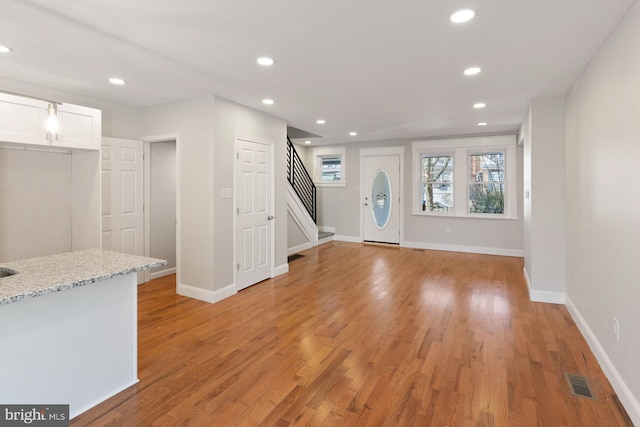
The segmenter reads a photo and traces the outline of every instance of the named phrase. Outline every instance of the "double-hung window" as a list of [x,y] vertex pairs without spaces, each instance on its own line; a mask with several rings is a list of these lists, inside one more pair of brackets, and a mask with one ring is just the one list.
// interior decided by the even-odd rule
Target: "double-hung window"
[[421,211],[426,212],[453,212],[453,164],[454,160],[452,154],[421,154]]
[[517,217],[516,158],[516,136],[503,135],[498,136],[463,138],[440,140],[418,141],[412,143],[413,154],[412,161],[413,178],[412,211],[413,215],[440,215],[462,217],[495,218],[513,219]]
[[468,191],[468,212],[472,214],[504,214],[505,208],[505,151],[500,151],[476,152],[470,151],[468,155],[469,186]]

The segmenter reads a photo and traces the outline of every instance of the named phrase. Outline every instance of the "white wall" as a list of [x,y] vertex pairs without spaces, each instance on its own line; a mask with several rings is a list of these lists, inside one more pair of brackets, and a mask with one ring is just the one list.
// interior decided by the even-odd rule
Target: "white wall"
[[199,296],[199,290],[204,290],[204,294],[217,288],[214,278],[218,262],[214,255],[214,189],[213,185],[214,173],[214,98],[214,96],[176,102],[147,108],[141,110],[140,122],[141,126],[138,138],[158,135],[177,134],[178,178],[180,190],[181,204],[179,209],[180,249],[178,271],[178,288],[180,293],[197,292],[190,296]]
[[[466,250],[484,251],[514,255],[521,255],[523,250],[523,218],[522,203],[518,202],[517,219],[489,219],[424,216],[411,215],[412,179],[412,154],[411,141],[404,140],[351,143],[346,145],[347,172],[346,177],[347,186],[343,188],[318,188],[318,225],[336,228],[336,239],[347,238],[356,240],[360,238],[360,164],[359,149],[367,147],[396,146],[405,145],[404,181],[404,241],[426,246]],[[522,201],[522,148],[517,148],[517,199]],[[446,227],[450,227],[451,233],[446,233]]]
[[[640,147],[640,125],[638,101],[640,97],[640,4],[636,2],[618,27],[596,55],[579,80],[566,97],[566,165],[567,281],[568,305],[635,424],[640,426],[640,384],[638,327],[640,323],[640,283],[637,264],[640,259],[640,175],[639,171]],[[620,340],[616,340],[613,331],[613,317],[620,320]]]
[[216,203],[215,234],[216,248],[215,252],[216,262],[216,284],[229,285],[234,282],[234,255],[229,246],[234,240],[234,222],[233,199],[220,199],[222,188],[233,188],[235,156],[235,136],[249,137],[274,143],[275,185],[275,251],[275,267],[286,268],[287,260],[286,152],[287,133],[286,121],[232,102],[220,97],[215,97],[215,113],[213,117],[215,126],[215,160],[214,164],[215,178],[213,193]]
[[150,143],[150,205],[149,209],[150,221],[150,257],[164,259],[168,262],[165,266],[150,270],[152,274],[162,271],[176,269],[176,145],[175,141],[163,141]]
[[6,149],[0,149],[0,263],[70,251],[72,247],[72,192],[71,155],[48,152],[26,151]]
[[525,267],[531,299],[535,301],[559,303],[565,302],[565,168],[565,130],[564,97],[549,97],[533,101],[521,130],[524,141],[524,203]]

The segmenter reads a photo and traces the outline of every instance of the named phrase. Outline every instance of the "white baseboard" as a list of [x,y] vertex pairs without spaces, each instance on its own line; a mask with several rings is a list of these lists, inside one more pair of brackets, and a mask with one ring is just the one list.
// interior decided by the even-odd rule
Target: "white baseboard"
[[607,378],[611,384],[632,421],[635,425],[640,426],[640,403],[631,391],[620,374],[584,318],[568,295],[566,298],[566,305],[569,312],[598,361],[604,372]]
[[332,240],[346,242],[358,243],[362,243],[362,239],[360,237],[356,236],[336,235],[334,235]]
[[150,280],[151,280],[166,276],[173,274],[176,274],[176,268],[174,267],[175,268],[171,268],[155,272],[151,272],[150,275]]
[[536,302],[550,303],[557,304],[566,304],[566,294],[560,292],[533,290],[527,271],[525,267],[523,267],[523,273],[524,277],[527,287],[529,295],[531,301]]
[[297,253],[311,248],[315,246],[310,242],[306,242],[306,243],[301,244],[288,249],[287,254],[289,256]]
[[224,299],[237,293],[234,283],[221,289],[214,291],[196,287],[182,284],[177,285],[177,294],[200,300],[211,303],[215,303]]
[[328,236],[318,240],[318,245],[322,245],[323,244],[328,243],[334,240],[334,235],[329,235],[331,236]]
[[289,267],[286,263],[276,267],[274,271],[274,276],[272,277],[276,277],[289,272]]
[[323,226],[318,226],[318,231],[323,232],[328,232],[335,233],[336,230],[335,227]]
[[492,255],[518,257],[524,257],[524,250],[516,249],[496,248],[480,247],[472,246],[454,245],[434,243],[405,241],[401,242],[401,246],[411,248],[419,249],[436,250],[458,252],[483,254]]

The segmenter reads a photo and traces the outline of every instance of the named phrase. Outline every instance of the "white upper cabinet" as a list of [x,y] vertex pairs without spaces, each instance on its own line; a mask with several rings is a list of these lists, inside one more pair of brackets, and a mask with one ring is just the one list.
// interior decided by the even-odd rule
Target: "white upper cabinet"
[[49,145],[45,125],[47,114],[48,103],[40,100],[0,93],[0,142],[19,143],[39,145]]
[[101,110],[70,104],[56,104],[57,113],[56,117],[59,131],[57,135],[49,133],[46,126],[51,103],[41,100],[8,94],[0,93],[0,143],[21,144],[27,144],[41,147],[67,148],[73,150],[100,150],[101,144]]
[[55,137],[51,139],[51,145],[56,146],[92,150],[100,150],[101,146],[101,111],[95,109],[69,104],[62,104],[58,106],[58,117],[60,125],[60,133],[57,139]]

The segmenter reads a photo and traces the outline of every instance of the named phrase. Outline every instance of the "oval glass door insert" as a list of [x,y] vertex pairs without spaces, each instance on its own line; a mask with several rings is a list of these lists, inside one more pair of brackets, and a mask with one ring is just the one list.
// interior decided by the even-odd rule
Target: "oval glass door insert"
[[390,177],[384,169],[380,169],[376,174],[373,181],[371,201],[372,199],[374,221],[377,227],[381,229],[385,228],[390,220],[391,212],[391,201],[392,199]]

